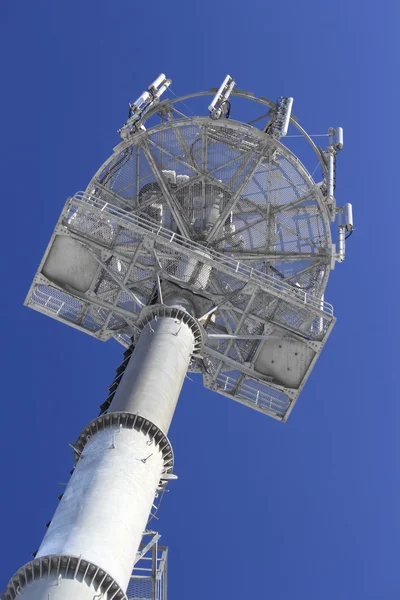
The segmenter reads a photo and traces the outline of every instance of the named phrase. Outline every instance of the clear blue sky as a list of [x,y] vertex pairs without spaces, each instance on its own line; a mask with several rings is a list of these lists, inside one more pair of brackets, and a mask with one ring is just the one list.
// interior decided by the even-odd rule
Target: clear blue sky
[[239,87],[273,99],[280,95],[295,96],[294,113],[310,132],[324,132],[328,126],[343,125],[346,145],[338,160],[338,203],[353,202],[357,230],[349,242],[347,261],[333,271],[326,296],[335,306],[338,323],[288,423],[284,425],[202,389],[199,381],[186,381],[170,435],[175,450],[178,481],[171,484],[160,513],[159,531],[170,550],[169,592],[172,599],[375,600],[394,600],[400,597],[400,493],[398,359],[399,252],[398,229],[400,214],[398,192],[399,4],[392,0],[375,3],[358,0],[327,2],[206,1],[136,2],[132,0],[1,0],[0,7],[2,202],[2,423],[0,441],[1,491],[1,556],[0,589],[38,547],[73,462],[69,444],[98,411],[123,350],[114,341],[104,344],[25,308],[21,305],[66,197],[83,187],[119,140],[115,132],[126,116],[127,106],[160,71],[172,78],[176,94],[216,87],[228,72],[235,77]]

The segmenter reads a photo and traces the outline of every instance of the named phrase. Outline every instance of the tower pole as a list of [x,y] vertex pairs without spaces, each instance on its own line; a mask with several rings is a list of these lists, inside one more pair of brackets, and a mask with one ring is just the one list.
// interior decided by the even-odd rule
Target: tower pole
[[90,600],[103,598],[108,600],[125,598],[133,566],[151,510],[155,494],[172,469],[173,461],[172,449],[166,437],[192,354],[201,335],[197,321],[182,307],[163,306],[153,307],[146,315],[136,347],[123,374],[109,410],[87,426],[75,445],[77,460],[72,476],[35,558],[16,573],[10,582],[5,594],[6,600],[12,600],[17,596],[26,600]]

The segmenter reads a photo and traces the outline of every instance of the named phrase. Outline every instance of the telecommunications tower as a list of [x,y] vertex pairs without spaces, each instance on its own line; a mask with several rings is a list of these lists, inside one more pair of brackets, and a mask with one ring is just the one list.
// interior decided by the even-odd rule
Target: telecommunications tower
[[[228,75],[217,90],[160,100],[172,82],[161,74],[129,108],[129,118],[120,131],[122,140],[85,189],[68,198],[28,294],[26,305],[103,341],[114,338],[125,347],[124,357],[98,416],[83,429],[73,447],[75,463],[72,475],[35,557],[12,577],[2,597],[7,600],[124,600],[131,598],[166,600],[167,549],[158,545],[159,535],[150,529],[149,520],[169,481],[175,478],[173,450],[167,434],[187,371],[202,373],[204,386],[281,421],[286,421],[335,323],[332,306],[323,299],[329,273],[345,257],[345,239],[354,231],[350,204],[337,208],[334,195],[337,152],[343,148],[342,128],[328,129],[325,149],[319,148],[291,114],[293,98],[280,97],[276,103],[235,89],[235,81]],[[320,181],[316,182],[290,148],[293,138],[303,138],[319,164]],[[337,241],[332,244],[331,223],[337,221]],[[245,115],[247,123],[235,119],[235,111]]]

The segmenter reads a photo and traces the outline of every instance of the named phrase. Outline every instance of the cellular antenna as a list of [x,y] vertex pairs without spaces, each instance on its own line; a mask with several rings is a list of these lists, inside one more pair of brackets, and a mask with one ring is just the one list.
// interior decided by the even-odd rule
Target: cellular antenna
[[[326,150],[320,150],[292,114],[293,99],[284,97],[275,102],[235,89],[235,81],[228,75],[218,89],[177,98],[161,98],[171,82],[163,73],[129,107],[128,119],[120,131],[122,140],[85,189],[67,199],[27,296],[25,305],[103,341],[115,339],[124,347],[123,358],[100,409],[100,415],[85,426],[73,444],[74,469],[35,557],[12,577],[3,597],[7,600],[89,600],[166,599],[167,549],[159,545],[159,535],[149,527],[167,485],[175,479],[173,449],[167,435],[187,371],[201,373],[205,387],[279,421],[287,421],[334,325],[333,306],[323,299],[329,275],[336,262],[344,260],[345,240],[354,229],[351,205],[335,206],[336,154],[343,146],[343,129],[329,129]],[[295,128],[318,158],[323,178],[318,184],[289,147],[288,127]],[[233,120],[237,98],[258,106],[261,116],[254,120],[260,127]],[[204,115],[186,116],[186,109],[193,99],[196,110],[203,103]],[[331,223],[338,220],[339,248],[331,240]]]

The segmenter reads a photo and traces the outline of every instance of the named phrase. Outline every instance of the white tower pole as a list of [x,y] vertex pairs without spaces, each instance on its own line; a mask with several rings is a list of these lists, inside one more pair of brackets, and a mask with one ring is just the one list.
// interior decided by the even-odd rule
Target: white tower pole
[[[83,600],[97,598],[125,598],[134,562],[151,510],[155,494],[163,475],[171,463],[172,450],[166,437],[200,329],[195,320],[182,308],[165,306],[156,308],[148,315],[139,339],[108,412],[97,419],[85,429],[77,442],[85,440],[76,467],[34,561],[22,568],[14,577],[14,589],[9,585],[5,597],[10,600],[17,596],[29,600]],[[36,568],[37,575],[29,576]]]

